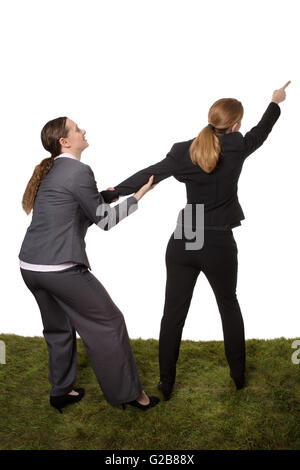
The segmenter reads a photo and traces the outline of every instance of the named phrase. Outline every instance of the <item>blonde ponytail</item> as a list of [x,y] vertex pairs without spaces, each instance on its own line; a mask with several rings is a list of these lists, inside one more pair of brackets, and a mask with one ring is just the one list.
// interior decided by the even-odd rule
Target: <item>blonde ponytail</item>
[[242,119],[244,110],[241,102],[233,98],[224,98],[216,101],[210,108],[208,115],[209,124],[201,130],[190,146],[190,157],[193,163],[199,166],[207,173],[211,173],[215,168],[219,160],[219,156],[221,151],[221,147],[219,137],[225,134],[229,128]]

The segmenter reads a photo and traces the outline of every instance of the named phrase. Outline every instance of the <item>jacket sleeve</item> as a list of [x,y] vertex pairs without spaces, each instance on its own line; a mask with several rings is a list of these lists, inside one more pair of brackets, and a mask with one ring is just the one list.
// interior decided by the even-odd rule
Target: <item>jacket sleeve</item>
[[157,163],[137,172],[119,184],[115,186],[115,190],[111,190],[101,191],[101,194],[106,202],[109,202],[115,198],[119,196],[123,196],[131,194],[138,191],[143,185],[147,183],[151,175],[154,175],[153,185],[173,175],[175,175],[178,167],[178,164],[175,155],[174,148],[176,144],[174,144],[171,149],[168,153],[165,158]]
[[93,172],[89,165],[84,164],[80,169],[67,180],[67,188],[71,191],[74,198],[78,203],[89,220],[105,231],[109,230],[130,214],[137,210],[138,206],[138,202],[133,196],[126,199],[121,203],[113,207],[106,203],[105,202],[100,192],[98,192],[97,183],[95,180]]
[[281,110],[278,104],[274,102],[270,102],[267,108],[258,124],[245,134],[243,138],[243,157],[246,158],[261,146],[267,138],[273,127],[276,122],[281,114]]

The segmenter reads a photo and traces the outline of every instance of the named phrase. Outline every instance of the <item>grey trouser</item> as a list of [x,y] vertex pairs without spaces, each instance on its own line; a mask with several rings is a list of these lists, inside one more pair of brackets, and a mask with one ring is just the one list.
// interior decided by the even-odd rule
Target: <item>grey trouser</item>
[[82,339],[95,374],[105,398],[111,405],[115,405],[134,400],[143,392],[123,315],[114,303],[106,290],[96,277],[91,273],[85,265],[80,264],[62,271],[50,272],[41,272],[31,271],[20,268],[21,274],[26,285],[37,301],[41,314],[44,328],[43,334],[47,344],[49,356],[49,381],[52,386],[50,396],[57,396],[62,395],[71,391],[76,380],[77,351],[76,346],[76,330]]

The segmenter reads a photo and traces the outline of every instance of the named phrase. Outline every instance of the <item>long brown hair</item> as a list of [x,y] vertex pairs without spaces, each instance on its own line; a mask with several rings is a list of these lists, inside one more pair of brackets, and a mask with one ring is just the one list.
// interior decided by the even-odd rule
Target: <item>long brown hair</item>
[[43,179],[53,166],[54,158],[61,153],[61,146],[58,140],[62,137],[67,137],[69,130],[66,125],[67,117],[60,117],[46,123],[41,132],[41,138],[43,147],[51,153],[51,157],[43,159],[35,168],[25,190],[22,200],[22,206],[27,215],[30,213],[34,205],[34,201],[40,184]]
[[241,102],[233,98],[223,98],[216,101],[209,110],[208,117],[209,124],[201,130],[190,146],[190,156],[193,163],[198,165],[207,173],[211,173],[215,168],[218,162],[221,149],[220,142],[218,137],[224,135],[229,128],[242,119],[244,111]]

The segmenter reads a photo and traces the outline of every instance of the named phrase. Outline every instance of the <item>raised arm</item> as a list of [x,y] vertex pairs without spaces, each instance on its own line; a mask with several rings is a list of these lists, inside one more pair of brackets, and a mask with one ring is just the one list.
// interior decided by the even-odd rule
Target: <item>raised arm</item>
[[137,199],[133,196],[126,199],[121,203],[111,208],[104,200],[101,194],[98,190],[93,171],[88,165],[80,166],[80,168],[78,172],[66,181],[66,187],[71,191],[73,196],[80,206],[87,217],[100,228],[106,231],[109,230],[130,214],[137,210],[138,206]]
[[248,132],[245,135],[243,139],[244,147],[244,152],[243,156],[246,158],[261,146],[267,138],[273,127],[276,122],[281,114],[281,110],[279,106],[280,102],[284,101],[285,97],[285,88],[292,82],[288,81],[283,87],[273,92],[272,101],[270,102],[259,123]]
[[267,138],[279,116],[280,116],[281,112],[280,108],[278,104],[274,102],[270,102],[267,108],[258,124],[245,134],[243,139],[244,147],[243,157],[246,158],[251,154],[257,150],[264,142]]
[[175,145],[173,145],[171,149],[168,153],[165,158],[157,163],[137,172],[119,184],[114,186],[115,190],[111,190],[101,191],[101,194],[106,202],[110,202],[114,199],[119,196],[123,196],[131,194],[137,191],[148,181],[150,176],[154,174],[153,184],[156,184],[165,179],[175,174],[178,166],[175,155],[174,150]]

